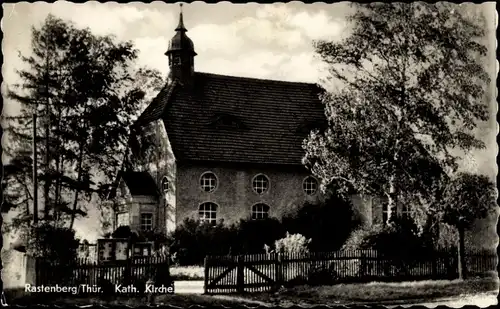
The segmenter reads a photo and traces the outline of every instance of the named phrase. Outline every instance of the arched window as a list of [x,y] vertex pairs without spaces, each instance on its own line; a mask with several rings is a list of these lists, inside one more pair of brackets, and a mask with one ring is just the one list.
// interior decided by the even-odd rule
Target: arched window
[[252,219],[267,219],[269,216],[269,212],[270,208],[269,206],[265,204],[259,203],[260,204],[253,205],[252,208]]
[[214,192],[217,186],[217,179],[214,173],[210,172],[207,172],[203,174],[200,179],[200,185],[203,191],[208,192]]
[[162,192],[165,193],[169,192],[170,188],[170,184],[167,177],[165,177],[167,176],[163,177],[161,184],[162,188]]
[[216,224],[217,216],[217,211],[218,207],[219,206],[214,203],[210,202],[202,203],[199,207],[199,218],[200,222],[207,222],[212,224]]
[[308,176],[308,177],[304,179],[303,184],[303,188],[304,192],[308,195],[312,195],[312,194],[316,193],[316,192],[318,188],[318,184],[317,180],[313,177],[312,176]]
[[268,178],[264,175],[263,174],[259,174],[253,178],[252,185],[254,191],[259,194],[262,194],[268,190],[269,186],[269,182]]

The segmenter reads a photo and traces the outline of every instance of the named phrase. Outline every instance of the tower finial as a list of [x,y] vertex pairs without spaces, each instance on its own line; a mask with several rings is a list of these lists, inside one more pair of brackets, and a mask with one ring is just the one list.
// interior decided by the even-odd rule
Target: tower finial
[[179,23],[176,29],[174,30],[179,31],[187,31],[187,30],[184,25],[183,20],[183,13],[182,6],[183,8],[183,3],[180,3],[180,10]]

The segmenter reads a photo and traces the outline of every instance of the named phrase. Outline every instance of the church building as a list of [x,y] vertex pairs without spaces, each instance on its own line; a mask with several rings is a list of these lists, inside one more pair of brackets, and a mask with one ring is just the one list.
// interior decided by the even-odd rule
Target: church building
[[[322,89],[315,84],[240,77],[197,72],[195,68],[195,47],[187,32],[181,11],[178,26],[165,54],[169,61],[170,70],[169,81],[138,119],[133,128],[135,138],[130,150],[129,159],[132,167],[120,173],[117,189],[113,197],[118,201],[115,216],[115,226],[128,225],[134,230],[171,231],[187,217],[211,223],[234,223],[243,218],[260,219],[270,217],[278,218],[302,206],[306,201],[314,202],[322,199],[318,181],[301,163],[304,152],[302,145],[310,130],[326,125],[324,108],[319,96]],[[369,221],[381,221],[383,210],[372,212],[372,202],[358,198],[354,200]]]

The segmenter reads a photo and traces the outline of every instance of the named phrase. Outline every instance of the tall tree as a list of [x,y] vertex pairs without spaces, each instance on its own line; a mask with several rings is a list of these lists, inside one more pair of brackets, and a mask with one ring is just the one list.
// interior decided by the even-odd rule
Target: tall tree
[[457,228],[459,238],[458,241],[459,245],[458,247],[460,267],[459,268],[459,278],[466,278],[465,247],[465,231],[472,225],[475,220],[484,218],[492,211],[496,210],[497,205],[496,202],[497,197],[496,186],[486,176],[467,173],[459,173],[454,178],[449,180],[443,195],[441,204],[440,215],[445,223]]
[[[7,96],[21,105],[20,114],[4,117],[7,123],[6,132],[10,140],[5,152],[10,158],[10,185],[4,189],[18,205],[22,199],[14,196],[15,186],[32,189],[32,176],[25,171],[32,169],[32,160],[26,159],[26,153],[31,152],[30,145],[32,125],[31,114],[35,112],[40,115],[39,130],[36,137],[41,161],[39,173],[40,180],[47,191],[44,201],[45,219],[72,227],[77,215],[85,215],[84,203],[96,197],[95,193],[99,193],[102,185],[109,183],[117,173],[128,138],[128,129],[143,107],[147,98],[163,80],[157,71],[136,67],[137,51],[130,42],[118,42],[113,36],[96,36],[88,29],[78,29],[74,25],[50,15],[40,28],[32,28],[32,53],[28,56],[19,55],[29,68],[18,72],[20,82],[12,86]],[[31,203],[29,195],[24,197]]]
[[488,104],[484,101],[485,92],[490,80],[481,62],[488,50],[477,41],[486,34],[478,17],[472,19],[463,14],[460,7],[456,4],[415,2],[411,3],[383,3],[355,4],[357,11],[349,18],[353,26],[350,35],[341,42],[320,41],[315,43],[316,52],[329,66],[329,83],[338,82],[338,88],[322,96],[329,124],[324,132],[314,131],[304,143],[306,154],[303,162],[322,180],[322,186],[335,185],[337,190],[345,193],[355,191],[359,193],[386,198],[389,205],[389,219],[396,206],[405,203],[430,206],[435,202],[436,186],[443,178],[443,174],[453,173],[457,168],[458,157],[452,153],[452,149],[467,150],[484,147],[484,143],[474,137],[473,130],[477,123],[488,119]]

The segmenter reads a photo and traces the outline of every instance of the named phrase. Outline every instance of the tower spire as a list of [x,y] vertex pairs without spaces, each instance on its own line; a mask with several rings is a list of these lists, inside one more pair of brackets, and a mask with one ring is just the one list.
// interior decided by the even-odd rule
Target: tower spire
[[181,2],[180,6],[180,10],[179,21],[177,28],[174,30],[178,31],[182,31],[187,32],[187,30],[184,25],[183,18],[183,13],[182,9],[183,5]]
[[175,29],[176,33],[170,41],[168,49],[165,54],[169,60],[170,76],[172,79],[176,79],[180,81],[185,85],[191,85],[192,79],[194,75],[194,58],[196,54],[192,40],[186,34],[187,30],[184,25],[183,16],[183,4],[180,4],[179,22],[177,28]]

